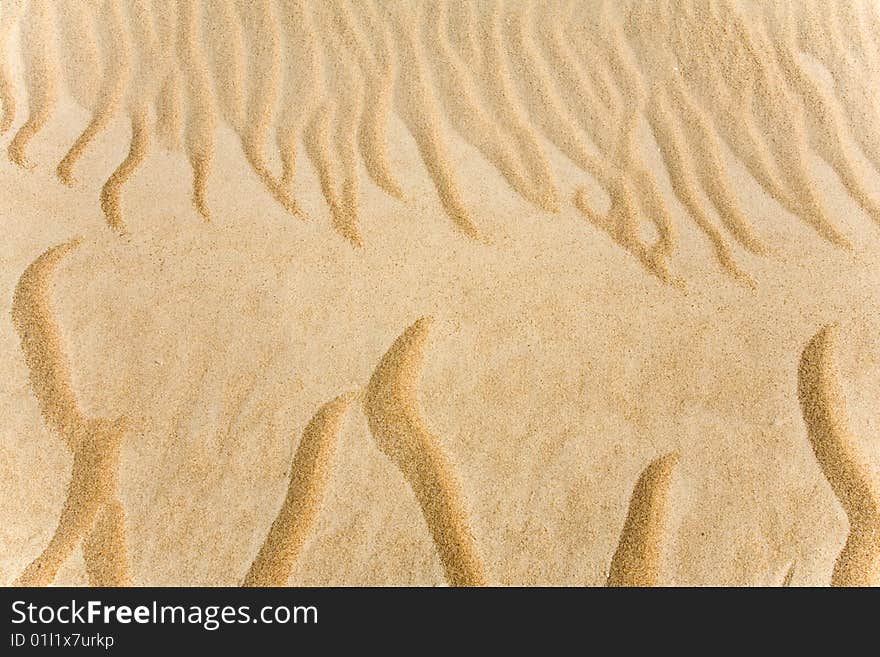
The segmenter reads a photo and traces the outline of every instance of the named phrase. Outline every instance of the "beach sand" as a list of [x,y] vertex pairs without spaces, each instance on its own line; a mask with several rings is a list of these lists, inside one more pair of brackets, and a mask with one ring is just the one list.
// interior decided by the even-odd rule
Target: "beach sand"
[[0,223],[0,357],[0,585],[880,585],[880,106],[880,9],[870,0],[653,0],[645,2],[245,0],[0,0]]

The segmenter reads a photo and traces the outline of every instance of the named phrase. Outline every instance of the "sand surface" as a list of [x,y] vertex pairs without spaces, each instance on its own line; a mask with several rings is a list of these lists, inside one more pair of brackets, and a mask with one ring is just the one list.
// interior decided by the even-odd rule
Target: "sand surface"
[[0,0],[0,306],[0,583],[42,585],[880,585],[880,7],[870,0],[655,0],[624,2],[297,0]]

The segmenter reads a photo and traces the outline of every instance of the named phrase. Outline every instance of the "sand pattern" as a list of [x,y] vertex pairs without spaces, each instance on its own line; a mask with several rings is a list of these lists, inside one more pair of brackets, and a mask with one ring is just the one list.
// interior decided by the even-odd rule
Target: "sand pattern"
[[[187,195],[206,232],[225,210],[217,197],[229,134],[263,193],[296,221],[326,222],[333,253],[350,266],[348,285],[362,270],[377,279],[401,263],[370,269],[366,225],[380,220],[366,199],[386,196],[390,208],[409,206],[414,175],[400,164],[396,130],[403,130],[457,247],[486,246],[495,238],[470,195],[457,143],[497,173],[500,187],[540,223],[572,207],[578,230],[634,263],[639,287],[604,285],[626,300],[634,326],[643,311],[638,295],[676,309],[675,341],[683,344],[688,311],[679,267],[696,234],[733,291],[714,289],[719,317],[724,303],[808,329],[780,337],[789,360],[779,396],[791,398],[797,442],[818,483],[795,494],[839,506],[847,534],[827,581],[834,586],[880,586],[880,490],[846,394],[828,290],[796,320],[762,313],[755,270],[775,258],[778,242],[802,230],[831,253],[852,253],[859,241],[836,203],[820,192],[816,162],[836,179],[848,205],[880,225],[880,100],[880,10],[876,2],[717,0],[588,1],[562,0],[322,0],[2,0],[0,9],[0,133],[6,133],[10,171],[35,168],[30,158],[71,97],[87,117],[51,162],[59,184],[70,188],[94,181],[108,244],[129,244],[139,208],[125,192],[158,150],[177,155],[188,173]],[[217,421],[202,462],[186,465],[204,494],[211,470],[231,469],[249,446],[241,438],[246,406],[258,405],[266,443],[294,443],[282,499],[252,493],[251,535],[242,563],[229,564],[242,586],[285,586],[316,561],[314,552],[366,527],[366,508],[335,525],[343,485],[359,481],[337,464],[361,459],[371,487],[397,491],[381,522],[404,519],[418,537],[395,538],[398,559],[424,551],[421,575],[452,586],[482,586],[514,580],[495,548],[491,488],[516,480],[515,500],[527,514],[542,500],[538,485],[555,477],[554,458],[577,470],[560,445],[542,444],[534,427],[550,416],[570,445],[594,445],[567,433],[595,433],[611,445],[633,428],[619,461],[634,468],[621,478],[609,458],[581,458],[585,468],[604,468],[602,486],[619,487],[619,507],[586,475],[571,485],[583,487],[523,521],[518,549],[541,544],[560,505],[573,532],[564,566],[581,577],[577,559],[590,557],[606,586],[657,586],[674,580],[664,568],[687,552],[676,504],[691,504],[696,468],[713,466],[712,458],[656,443],[643,432],[657,418],[633,408],[684,372],[673,356],[655,371],[627,361],[629,345],[612,330],[607,344],[582,344],[566,331],[562,272],[545,300],[527,277],[493,284],[499,297],[509,294],[510,327],[542,337],[522,306],[533,305],[583,363],[577,395],[603,374],[638,380],[617,425],[561,412],[565,374],[555,381],[531,339],[521,354],[502,354],[499,333],[477,339],[487,366],[511,356],[496,372],[512,388],[521,370],[538,408],[513,430],[496,422],[458,427],[473,399],[491,414],[502,386],[472,373],[447,419],[424,391],[423,364],[437,356],[439,387],[472,364],[428,349],[434,314],[459,327],[483,309],[458,310],[452,296],[478,295],[478,285],[451,276],[429,296],[392,285],[401,310],[353,347],[374,354],[352,360],[360,372],[318,394],[304,374],[295,393],[266,383],[278,356],[295,338],[273,343],[264,360],[224,381],[224,403],[215,416],[197,409],[210,355],[187,370],[189,388],[178,402],[167,443],[177,446],[188,421]],[[53,278],[82,253],[80,237],[58,244],[57,232],[33,252],[54,243],[11,281],[11,327],[42,422],[73,460],[55,530],[13,583],[50,586],[80,547],[88,584],[96,586],[131,585],[139,553],[129,534],[119,468],[147,409],[87,413],[74,385],[67,330],[54,313]],[[127,142],[100,180],[81,180],[90,150],[122,123]],[[804,553],[781,552],[766,582],[789,587],[817,568]],[[324,272],[308,253],[290,278],[306,293],[324,284]],[[314,394],[292,432],[279,432],[275,419],[303,393]],[[755,183],[767,213],[746,212],[736,167]],[[744,343],[714,346],[717,361],[756,363]],[[786,417],[761,417],[761,450],[781,437]],[[875,288],[854,282],[862,318],[872,318]],[[305,185],[313,181],[327,216],[308,216]],[[621,362],[594,371],[595,352],[610,344]],[[683,399],[660,410],[678,421],[697,414]],[[741,439],[737,424],[704,399],[725,433]],[[345,435],[347,422],[362,422],[366,446]],[[747,373],[729,374],[739,405],[753,391],[736,388]],[[498,274],[490,254],[480,251],[475,268]],[[576,320],[599,327],[607,317],[584,310]],[[248,311],[258,308],[269,286],[250,291]],[[302,315],[337,321],[328,305]],[[167,310],[163,305],[138,316],[147,325]],[[356,322],[375,320],[359,298]],[[262,384],[275,393],[270,402],[254,401]],[[598,522],[612,529],[612,541],[601,545]],[[282,282],[294,257],[285,256],[275,278]],[[496,469],[484,480],[474,474],[489,460]],[[759,530],[772,534],[776,518],[760,519]],[[560,159],[579,177],[569,186]],[[528,439],[503,443],[520,429]],[[234,336],[243,352],[251,335]],[[263,242],[257,261],[273,257]],[[615,397],[602,389],[590,401]],[[255,311],[247,329],[261,327]]]
[[[125,537],[125,511],[116,494],[120,442],[125,434],[125,421],[85,420],[70,389],[68,367],[47,300],[51,274],[58,262],[78,245],[75,241],[49,249],[25,271],[16,290],[13,313],[31,373],[31,382],[47,423],[60,435],[74,455],[74,467],[59,525],[44,552],[26,568],[15,584],[29,586],[48,585],[80,540],[91,586],[129,586],[128,553]],[[466,508],[451,463],[419,414],[415,393],[431,320],[423,317],[398,338],[379,363],[364,393],[364,411],[379,449],[398,467],[417,498],[450,586],[482,586],[488,581],[469,526]],[[874,490],[847,428],[845,399],[834,370],[834,326],[823,328],[804,348],[798,372],[798,390],[809,439],[823,472],[851,522],[849,536],[837,560],[831,582],[834,586],[868,586],[880,584],[880,494]],[[244,580],[243,586],[285,586],[321,509],[333,462],[340,425],[354,396],[348,393],[322,406],[306,426],[292,463],[287,496]],[[618,544],[610,562],[607,586],[657,586],[667,525],[669,491],[678,456],[672,453],[654,460],[644,469],[634,487]],[[779,584],[790,587],[797,566],[792,561]]]
[[[121,233],[125,228],[124,187],[144,161],[157,135],[163,148],[184,149],[193,170],[193,203],[205,219],[212,214],[208,191],[218,126],[225,122],[238,134],[244,155],[270,195],[293,215],[306,218],[296,199],[296,150],[301,143],[316,169],[335,231],[356,246],[361,244],[361,195],[358,168],[362,162],[372,182],[395,199],[405,199],[388,156],[388,125],[392,113],[402,119],[413,138],[446,213],[460,231],[471,238],[487,238],[462,191],[447,147],[450,131],[469,142],[501,173],[512,191],[542,212],[557,213],[563,198],[541,141],[546,139],[603,188],[611,202],[606,213],[582,186],[572,197],[581,213],[664,282],[678,281],[671,268],[679,233],[656,176],[639,152],[640,126],[646,122],[659,148],[676,198],[711,246],[722,269],[748,287],[755,283],[736,254],[740,248],[760,256],[772,250],[737,203],[723,154],[732,150],[771,198],[830,242],[846,249],[851,242],[815,190],[807,162],[813,153],[825,160],[860,207],[880,221],[880,204],[841,139],[853,139],[876,168],[880,168],[880,141],[866,126],[880,120],[873,80],[880,64],[877,6],[870,2],[737,3],[732,0],[664,0],[650,3],[572,2],[375,2],[280,0],[198,3],[163,0],[110,0],[86,3],[36,1],[4,3],[0,35],[0,94],[6,131],[22,103],[13,92],[7,68],[9,33],[18,26],[26,77],[28,115],[7,147],[11,161],[28,167],[27,147],[52,117],[62,85],[92,112],[92,120],[56,167],[59,180],[73,185],[76,162],[115,116],[124,115],[132,125],[129,151],[103,185],[100,201],[108,225]],[[822,89],[805,57],[830,73],[836,93]]]
[[55,532],[46,548],[26,569],[16,581],[18,585],[31,586],[51,584],[58,570],[79,542],[83,540],[89,578],[92,585],[124,585],[128,583],[123,510],[117,498],[120,444],[126,432],[126,419],[87,419],[80,410],[70,383],[69,367],[60,336],[50,308],[49,297],[52,273],[60,260],[78,245],[73,241],[49,249],[22,274],[14,294],[12,316],[30,372],[31,386],[40,404],[44,420],[59,436],[73,455],[73,469],[64,505]]

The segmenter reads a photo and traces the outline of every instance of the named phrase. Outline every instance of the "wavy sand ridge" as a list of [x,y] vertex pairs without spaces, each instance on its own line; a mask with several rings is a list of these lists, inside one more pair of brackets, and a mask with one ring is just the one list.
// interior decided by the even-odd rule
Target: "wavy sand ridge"
[[[97,36],[90,33],[80,35],[89,48],[105,52],[112,47],[114,57],[106,57],[102,60],[95,60],[93,64],[102,64],[96,73],[103,81],[98,89],[93,91],[96,98],[96,104],[90,121],[59,163],[56,169],[56,175],[66,186],[74,183],[73,169],[88,147],[99,134],[104,131],[116,113],[120,111],[122,101],[130,76],[130,45],[124,34],[117,40],[117,34],[123,30],[124,22],[117,3],[107,3],[100,14],[95,17]],[[111,225],[113,220],[108,216]],[[67,43],[68,48],[73,44]]]
[[5,133],[12,125],[16,110],[16,99],[13,89],[8,61],[5,55],[7,48],[7,43],[12,28],[18,21],[24,6],[22,0],[8,0],[0,9],[0,101],[3,113],[0,119],[0,133]]
[[674,467],[678,459],[677,455],[671,454],[657,459],[647,466],[640,476],[633,490],[628,512],[617,548],[611,562],[607,586],[641,587],[656,586],[658,581],[662,539],[665,531],[668,494]]
[[337,398],[321,407],[307,425],[293,460],[288,490],[281,508],[257,556],[254,560],[244,580],[243,586],[285,586],[305,541],[320,510],[329,474],[340,426],[352,397],[347,395]]
[[[28,98],[28,116],[23,125],[18,129],[8,147],[8,154],[10,161],[26,169],[30,166],[26,153],[28,143],[47,123],[57,103],[59,94],[57,56],[54,30],[54,4],[46,0],[33,0],[22,14],[24,18],[21,39],[23,46],[23,60],[28,79],[33,83],[29,89]],[[4,122],[11,120],[16,102],[8,103],[7,117]]]
[[25,570],[16,581],[17,585],[33,586],[50,584],[61,566],[82,539],[90,583],[96,585],[124,585],[129,583],[124,528],[124,512],[117,498],[119,451],[126,428],[125,417],[113,421],[86,418],[80,410],[70,383],[69,367],[48,300],[52,274],[59,261],[79,244],[75,240],[49,249],[30,265],[21,276],[13,296],[12,319],[21,341],[21,345],[30,374],[30,382],[47,425],[60,436],[73,456],[73,468],[65,502],[55,531],[47,547]]
[[836,586],[880,586],[880,492],[873,488],[869,474],[860,455],[856,451],[854,439],[849,428],[845,396],[839,380],[835,358],[835,328],[827,325],[810,341],[804,350],[800,361],[798,391],[803,414],[812,447],[823,473],[847,514],[850,526],[848,538],[836,562],[831,583]]
[[380,361],[367,387],[364,405],[371,431],[380,449],[401,471],[419,503],[450,585],[457,586],[480,586],[486,583],[484,570],[468,525],[464,502],[451,464],[434,437],[427,428],[417,409],[416,390],[430,320],[424,317],[412,325],[399,337]]
[[[18,25],[30,115],[9,144],[10,159],[25,167],[27,145],[47,123],[59,98],[61,81],[92,113],[92,120],[57,167],[60,180],[70,183],[75,162],[115,115],[127,114],[133,130],[129,152],[103,186],[100,202],[109,225],[124,230],[123,188],[145,159],[153,131],[165,148],[184,149],[193,169],[193,202],[203,217],[211,214],[208,188],[217,129],[222,120],[238,133],[246,160],[272,196],[293,215],[304,216],[293,195],[297,145],[301,142],[315,167],[335,230],[355,245],[361,244],[360,163],[377,186],[398,200],[404,196],[391,165],[387,127],[394,112],[410,132],[447,215],[461,232],[476,239],[481,233],[450,156],[451,131],[472,145],[503,175],[511,190],[541,211],[557,212],[561,196],[541,140],[547,140],[602,187],[612,202],[607,212],[579,185],[574,202],[587,218],[663,282],[676,282],[672,258],[678,253],[679,231],[657,175],[639,151],[641,124],[647,123],[656,141],[675,197],[711,247],[720,266],[738,282],[755,285],[740,259],[741,250],[759,255],[770,251],[752,221],[743,214],[725,163],[724,148],[730,149],[769,196],[828,241],[846,249],[850,241],[819,194],[808,164],[813,152],[826,161],[859,207],[880,221],[880,203],[866,177],[880,171],[880,139],[872,128],[880,119],[876,95],[880,58],[877,42],[878,12],[871,2],[784,2],[743,6],[733,0],[662,0],[651,3],[492,1],[486,3],[269,0],[196,3],[168,0],[111,0],[95,4],[35,1],[4,3],[0,26],[0,94],[4,128],[11,126],[18,104],[9,78],[9,35]],[[856,144],[876,170],[863,172],[848,144]],[[829,72],[833,88],[822,86],[808,59]],[[282,170],[272,171],[267,149],[277,147]]]
[[[803,120],[796,97],[788,91],[784,72],[767,53],[772,51],[768,43],[775,39],[759,21],[750,20],[730,2],[693,2],[677,7],[683,12],[682,21],[671,19],[669,3],[642,4],[626,23],[627,36],[655,89],[664,91],[672,99],[690,97],[711,117],[712,127],[730,147],[768,194],[830,241],[845,247],[847,241],[832,222],[821,200],[815,196],[815,183],[807,171],[807,145]],[[666,55],[666,61],[649,55],[658,52]],[[693,28],[700,25],[699,34]]]

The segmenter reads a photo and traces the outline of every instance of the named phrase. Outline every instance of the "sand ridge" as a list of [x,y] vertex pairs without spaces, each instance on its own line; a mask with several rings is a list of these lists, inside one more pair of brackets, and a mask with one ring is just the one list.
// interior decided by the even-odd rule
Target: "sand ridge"
[[[125,434],[124,421],[85,420],[79,412],[65,372],[66,365],[45,296],[52,267],[78,243],[72,242],[48,250],[21,276],[12,311],[31,367],[33,391],[41,401],[45,419],[57,431],[75,454],[74,467],[58,528],[46,549],[15,582],[21,585],[49,585],[79,539],[83,541],[83,551],[90,584],[97,586],[129,585],[124,509],[115,496],[120,441]],[[415,387],[431,320],[423,318],[404,331],[379,363],[364,393],[364,411],[379,448],[400,468],[418,500],[451,586],[477,586],[486,584],[484,569],[467,523],[467,514],[452,467],[424,424],[416,407]],[[845,399],[833,372],[833,325],[819,332],[803,350],[799,371],[799,393],[807,429],[816,457],[850,519],[850,535],[838,559],[831,583],[844,586],[878,585],[880,554],[880,502],[847,435]],[[292,462],[289,487],[283,504],[245,578],[243,586],[285,585],[322,503],[340,424],[353,396],[348,393],[322,406],[307,425]],[[651,462],[636,481],[619,541],[610,563],[607,586],[651,586],[657,584],[669,486],[678,456],[672,453]],[[781,584],[790,586],[795,564],[790,565]]]
[[850,523],[848,539],[836,562],[832,581],[834,585],[851,586],[880,586],[880,493],[873,489],[862,458],[856,453],[848,425],[845,397],[834,370],[835,330],[833,325],[822,329],[804,349],[799,365],[799,394],[811,444],[824,474],[846,512]]
[[342,419],[349,404],[351,395],[339,397],[320,408],[305,429],[292,464],[289,488],[281,509],[265,541],[244,580],[244,586],[285,586],[293,566],[322,503],[323,494],[335,450],[335,443]]
[[418,500],[435,543],[450,585],[477,586],[485,583],[484,569],[466,519],[467,515],[456,478],[447,459],[426,427],[416,408],[415,391],[420,363],[430,323],[430,318],[422,318],[406,330],[391,347],[377,367],[367,388],[365,400],[365,411],[369,419],[370,428],[381,450],[400,468]]
[[81,540],[85,540],[85,556],[91,583],[121,585],[128,583],[124,529],[124,513],[117,499],[120,444],[126,432],[126,418],[111,420],[84,418],[69,382],[69,368],[52,316],[47,297],[51,273],[61,258],[77,246],[75,241],[49,249],[24,272],[15,291],[12,314],[31,373],[32,388],[40,401],[45,420],[59,435],[74,456],[73,467],[65,501],[55,532],[43,552],[26,569],[15,582],[21,585],[32,586],[50,584],[61,566]]
[[657,586],[660,559],[661,541],[664,531],[665,508],[668,491],[677,456],[672,454],[657,459],[647,466],[635,485],[626,520],[618,547],[612,559],[607,586]]

